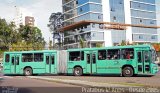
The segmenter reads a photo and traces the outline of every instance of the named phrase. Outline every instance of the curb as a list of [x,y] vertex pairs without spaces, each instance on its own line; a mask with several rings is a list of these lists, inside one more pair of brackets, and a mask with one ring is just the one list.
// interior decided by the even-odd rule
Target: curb
[[128,85],[116,84],[107,83],[93,82],[88,81],[76,80],[72,80],[62,79],[48,78],[44,77],[30,76],[26,76],[29,78],[33,79],[44,80],[53,82],[60,83],[68,84],[80,86],[91,87],[127,87],[125,88],[130,87],[141,87],[139,86]]

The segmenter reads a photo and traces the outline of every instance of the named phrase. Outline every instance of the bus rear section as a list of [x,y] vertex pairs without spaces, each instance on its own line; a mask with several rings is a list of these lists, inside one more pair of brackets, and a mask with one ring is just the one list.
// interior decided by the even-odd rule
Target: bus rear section
[[13,52],[5,52],[4,54],[4,58],[3,62],[4,64],[3,73],[6,74],[23,74],[29,76],[29,75],[38,74],[57,74],[57,51],[47,50],[42,51],[44,50],[40,51],[29,51]]

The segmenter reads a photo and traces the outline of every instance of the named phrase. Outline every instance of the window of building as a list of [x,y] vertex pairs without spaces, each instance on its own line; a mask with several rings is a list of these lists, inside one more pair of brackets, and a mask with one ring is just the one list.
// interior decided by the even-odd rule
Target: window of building
[[98,15],[98,19],[102,19],[102,15],[100,15],[102,14]]
[[152,20],[151,22],[150,20],[150,24],[153,24],[156,23]]
[[151,36],[151,39],[156,39],[156,36]]
[[76,0],[76,4],[78,4],[78,0]]
[[116,20],[116,18],[117,17],[113,16],[113,20]]
[[120,4],[122,4],[122,0],[120,0],[119,3]]
[[98,53],[98,60],[105,60],[106,58],[106,50],[99,50]]
[[115,8],[111,7],[110,11],[115,12]]
[[27,54],[22,54],[22,62],[33,62],[33,54],[31,53],[25,53]]
[[99,28],[102,29],[103,29],[104,24],[103,26],[103,24],[99,24]]
[[43,60],[43,53],[35,53],[34,56],[34,62],[42,62]]
[[134,49],[132,48],[128,49],[122,49],[121,52],[122,59],[134,59]]
[[92,28],[95,28],[95,23],[92,23]]
[[80,12],[84,11],[82,10],[84,9],[80,8]]
[[10,56],[11,55],[7,54],[5,56],[5,62],[9,62],[10,60]]
[[82,51],[83,52],[77,51],[73,51],[75,52],[69,52],[69,60],[72,61],[77,61],[84,60],[84,52]]
[[140,19],[140,22],[142,22],[142,19]]
[[139,39],[143,39],[143,36],[141,35],[139,35]]
[[120,59],[120,50],[118,49],[114,49],[112,50],[113,49],[107,51],[107,59],[110,60],[115,60]]

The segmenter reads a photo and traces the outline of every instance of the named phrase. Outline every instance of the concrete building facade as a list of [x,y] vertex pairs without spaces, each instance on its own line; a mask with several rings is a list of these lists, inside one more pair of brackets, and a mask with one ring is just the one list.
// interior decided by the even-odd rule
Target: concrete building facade
[[62,0],[63,12],[65,16],[64,19],[64,26],[68,26],[84,20],[89,20],[101,22],[108,22],[126,24],[132,24],[142,26],[140,25],[148,26],[146,27],[127,26],[126,29],[101,29],[103,28],[101,24],[91,23],[88,25],[84,26],[80,26],[76,28],[71,29],[64,31],[64,47],[67,48],[76,48],[80,47],[79,43],[81,38],[87,43],[88,47],[96,47],[97,44],[101,44],[103,46],[111,46],[116,45],[120,43],[124,40],[130,43],[155,43],[160,42],[159,30],[156,28],[152,28],[153,25],[154,27],[158,25],[157,14],[157,5],[158,1],[156,0]]
[[13,20],[13,21],[15,24],[17,28],[21,25],[27,25],[34,26],[35,22],[35,20],[32,14],[32,13],[27,10],[26,9],[15,6],[15,11],[16,9],[15,14],[15,16]]

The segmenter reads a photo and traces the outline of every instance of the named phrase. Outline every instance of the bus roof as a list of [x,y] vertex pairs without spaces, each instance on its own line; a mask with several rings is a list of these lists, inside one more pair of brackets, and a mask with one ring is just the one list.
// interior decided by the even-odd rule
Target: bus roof
[[73,49],[68,49],[68,51],[81,51],[84,50],[82,51],[87,50],[91,50],[104,49],[114,49],[127,48],[140,48],[151,47],[151,45],[147,45],[149,44],[145,45],[134,45],[120,46],[116,46],[108,47],[94,48],[87,48]]
[[15,51],[3,52],[6,53],[37,53],[50,52],[58,52],[55,50],[34,50],[30,51]]

